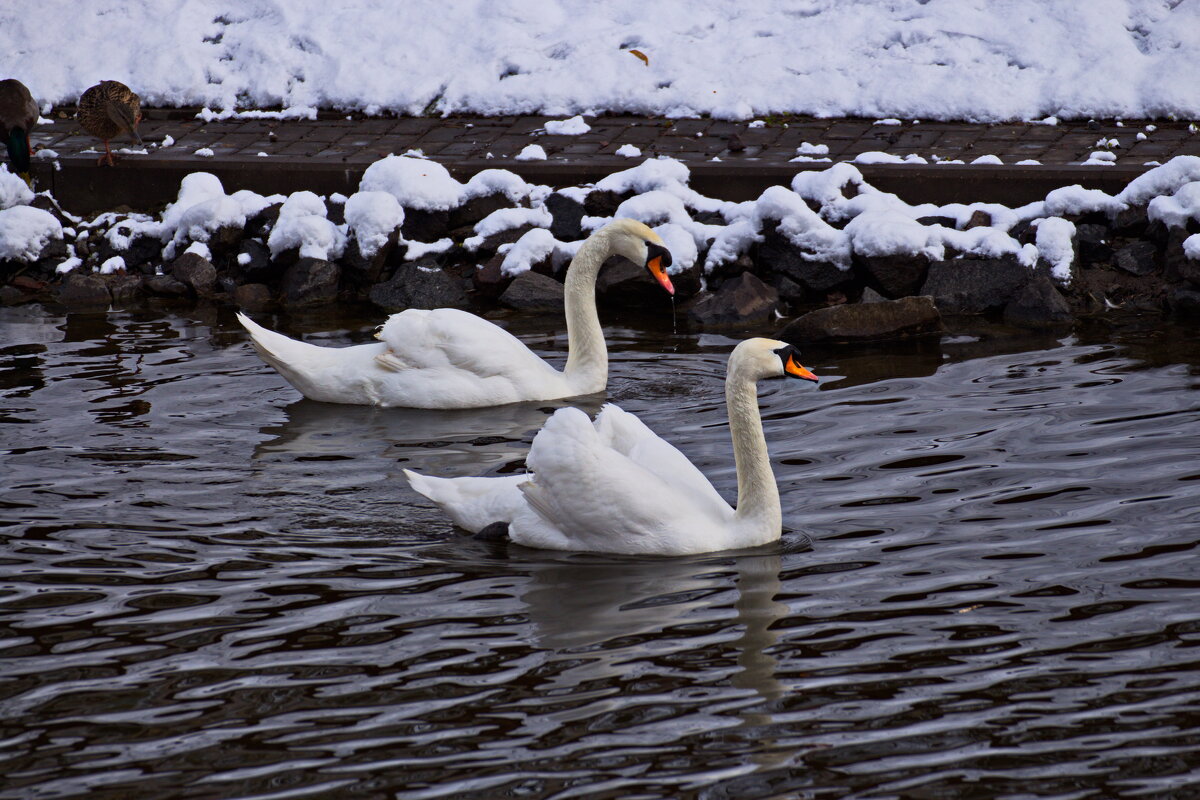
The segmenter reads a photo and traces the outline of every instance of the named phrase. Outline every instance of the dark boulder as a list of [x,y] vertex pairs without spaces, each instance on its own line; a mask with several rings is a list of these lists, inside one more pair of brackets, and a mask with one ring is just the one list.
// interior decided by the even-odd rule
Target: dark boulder
[[362,253],[356,236],[350,236],[340,262],[345,269],[347,276],[360,283],[372,284],[378,282],[384,271],[385,267],[399,243],[399,230],[393,230],[386,241],[371,255],[367,256]]
[[[603,266],[598,276],[596,284],[598,298],[604,305],[613,306],[659,309],[669,304],[671,297],[643,266],[639,266],[622,257],[611,257]],[[699,289],[699,279],[694,268],[670,277],[676,290],[676,297],[684,298],[693,296]]]
[[759,324],[769,321],[775,314],[779,299],[777,291],[750,273],[744,273],[739,277],[726,281],[715,293],[702,297],[688,312],[689,319],[702,326],[709,327],[737,326]]
[[496,254],[479,266],[472,274],[472,284],[475,291],[484,297],[493,299],[499,297],[511,283],[512,278],[503,274],[501,268],[504,258],[503,254]]
[[[486,195],[474,197],[460,206],[449,211],[447,221],[447,229],[454,229],[472,226],[497,210],[512,207],[513,203],[502,193],[494,193]],[[412,213],[406,208],[406,215]]]
[[238,253],[234,260],[233,272],[240,275],[245,282],[265,282],[277,279],[281,275],[282,271],[280,267],[271,261],[270,252],[267,246],[258,240],[246,239],[241,242]]
[[259,283],[248,283],[235,288],[233,292],[233,302],[240,309],[247,311],[261,311],[270,305],[272,301],[271,292],[266,285]]
[[1113,232],[1121,236],[1131,238],[1139,238],[1146,235],[1150,224],[1146,205],[1127,207],[1110,216],[1110,224]]
[[248,219],[243,231],[244,238],[258,238],[265,239],[271,228],[276,224],[283,203],[275,203],[264,208]]
[[515,243],[526,233],[538,226],[528,223],[502,230],[487,236],[473,252],[474,258],[479,259],[489,258],[498,252],[502,245]]
[[112,296],[104,276],[97,274],[74,271],[69,273],[58,289],[58,300],[65,305],[76,307],[106,307],[112,302]]
[[517,275],[499,297],[499,301],[504,305],[522,311],[561,311],[564,306],[564,286],[554,279],[530,270]]
[[863,256],[855,253],[854,259],[856,264],[865,275],[865,282],[879,290],[884,297],[895,298],[917,294],[929,274],[930,262],[927,256],[921,254],[905,255]]
[[190,288],[182,282],[169,275],[156,275],[145,278],[145,288],[148,293],[162,298],[188,298],[191,294]]
[[337,298],[340,270],[339,265],[322,259],[304,257],[299,259],[284,272],[281,288],[281,300],[285,306],[298,307],[322,305],[331,302]]
[[1186,229],[1180,228],[1171,228],[1166,232],[1164,255],[1164,264],[1167,281],[1174,282],[1184,279],[1195,286],[1200,286],[1200,260],[1189,259],[1184,249],[1184,242],[1190,235]]
[[807,258],[804,251],[776,230],[764,231],[763,241],[756,248],[754,258],[757,272],[785,276],[810,291],[809,300],[823,296],[828,290],[854,279],[853,273],[829,262]]
[[1177,315],[1194,319],[1200,319],[1200,290],[1187,286],[1179,286],[1173,288],[1168,294],[1168,303],[1172,311]]
[[369,294],[370,301],[385,310],[394,311],[410,308],[427,309],[446,307],[460,308],[467,306],[467,298],[460,281],[439,267],[431,257],[419,261],[407,262],[398,267],[390,280],[371,287]]
[[1158,270],[1157,248],[1153,243],[1146,241],[1136,241],[1116,251],[1114,255],[1114,263],[1117,268],[1136,276],[1143,276],[1151,274]]
[[142,275],[137,273],[115,273],[106,277],[107,284],[114,303],[121,304],[133,302],[140,299],[143,295],[144,279]]
[[406,240],[430,243],[434,242],[448,235],[451,228],[450,223],[450,211],[436,210],[432,211],[406,208],[404,220],[401,227],[401,234]]
[[1111,263],[1114,254],[1110,243],[1111,232],[1107,226],[1095,224],[1077,224],[1076,228],[1075,249],[1081,266],[1089,266]]
[[586,195],[583,206],[587,215],[605,217],[613,216],[616,210],[628,195],[624,195],[608,190],[594,190]]
[[931,296],[940,311],[947,314],[975,314],[1003,308],[1021,291],[1031,278],[1032,271],[1012,258],[966,259],[936,262],[930,265],[928,276],[919,294]]
[[814,310],[791,322],[777,334],[777,338],[793,343],[832,341],[866,341],[913,336],[943,331],[941,316],[932,299],[926,296],[911,296],[893,300],[840,305]]
[[993,224],[993,220],[991,214],[981,209],[976,209],[966,223],[963,229],[967,230],[979,227],[989,227]]
[[171,264],[168,271],[170,275],[190,288],[197,296],[207,296],[212,294],[216,285],[217,277],[217,271],[211,262],[196,253],[184,253]]
[[552,215],[553,221],[550,230],[553,236],[560,241],[572,241],[583,238],[584,234],[581,222],[586,210],[584,204],[561,193],[555,192],[546,197],[544,204],[546,209]]
[[1073,317],[1070,306],[1046,273],[1038,273],[1008,304],[1004,310],[1004,320],[1013,324],[1033,327],[1058,324],[1071,321]]

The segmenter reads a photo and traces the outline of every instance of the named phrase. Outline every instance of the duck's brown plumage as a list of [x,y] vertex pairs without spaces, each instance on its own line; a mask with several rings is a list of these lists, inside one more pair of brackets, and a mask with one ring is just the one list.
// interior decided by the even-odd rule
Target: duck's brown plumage
[[103,81],[84,92],[79,99],[78,116],[81,125],[89,133],[99,138],[104,142],[106,153],[98,162],[113,164],[113,158],[108,142],[123,133],[129,133],[137,143],[141,145],[141,138],[136,128],[142,117],[139,96],[123,83],[116,81]]
[[10,160],[16,173],[27,173],[29,169],[30,149],[29,136],[39,117],[39,108],[30,91],[21,81],[14,79],[0,80],[0,137],[7,146]]

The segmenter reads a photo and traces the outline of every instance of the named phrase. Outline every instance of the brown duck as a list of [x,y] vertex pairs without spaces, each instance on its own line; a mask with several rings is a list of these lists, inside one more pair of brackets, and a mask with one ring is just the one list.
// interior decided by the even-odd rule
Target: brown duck
[[7,148],[10,163],[14,171],[29,183],[31,158],[32,151],[29,136],[39,117],[39,108],[28,89],[21,81],[14,79],[0,80],[0,134]]
[[129,133],[139,146],[143,143],[137,128],[142,118],[139,96],[125,85],[117,81],[103,81],[84,92],[78,101],[78,118],[84,130],[104,141],[105,153],[96,163],[114,165],[114,157],[109,147],[109,141],[123,133]]

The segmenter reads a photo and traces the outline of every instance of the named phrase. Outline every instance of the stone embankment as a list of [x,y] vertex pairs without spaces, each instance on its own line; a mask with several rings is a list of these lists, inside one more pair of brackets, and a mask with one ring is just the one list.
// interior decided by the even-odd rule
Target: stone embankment
[[[6,304],[39,301],[94,308],[145,301],[226,303],[250,311],[306,308],[341,302],[371,302],[383,312],[448,306],[479,311],[500,306],[531,312],[560,310],[564,269],[579,242],[610,218],[629,215],[657,228],[675,255],[676,306],[693,326],[771,332],[791,341],[847,341],[918,335],[941,330],[941,314],[986,314],[1023,326],[1053,325],[1116,307],[1197,317],[1200,308],[1200,158],[1185,155],[1136,179],[1117,195],[1067,186],[1019,209],[992,204],[911,205],[874,187],[849,163],[797,175],[791,187],[771,186],[755,201],[732,203],[703,196],[688,186],[689,170],[677,160],[658,159],[612,174],[592,186],[558,189],[530,184],[503,170],[489,170],[461,184],[432,161],[390,156],[366,171],[358,194],[323,199],[309,192],[264,197],[244,190],[228,196],[213,176],[183,182],[176,201],[159,216],[112,212],[86,221],[66,213],[47,195],[22,198],[0,213],[0,301]],[[664,309],[661,290],[640,267],[615,258],[601,273],[596,292],[602,307]]]

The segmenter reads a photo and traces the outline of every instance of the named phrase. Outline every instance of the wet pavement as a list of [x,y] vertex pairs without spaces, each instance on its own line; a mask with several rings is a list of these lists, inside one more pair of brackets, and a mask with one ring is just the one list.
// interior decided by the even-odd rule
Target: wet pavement
[[[869,181],[912,202],[990,201],[1017,204],[1043,197],[1050,188],[1076,183],[1113,192],[1154,164],[1181,154],[1200,155],[1200,137],[1192,123],[1169,121],[1082,121],[1056,124],[1022,123],[992,125],[904,120],[895,125],[860,119],[769,118],[758,123],[617,116],[586,117],[591,129],[583,135],[548,135],[543,129],[550,116],[358,118],[324,114],[316,120],[240,119],[204,121],[194,109],[150,110],[141,128],[149,152],[126,155],[115,169],[96,167],[99,142],[82,131],[66,109],[36,131],[33,143],[58,155],[38,160],[36,175],[66,206],[89,211],[121,205],[149,209],[173,199],[181,176],[196,169],[217,173],[229,190],[353,192],[365,167],[386,155],[418,150],[463,179],[485,168],[506,168],[531,180],[556,186],[585,183],[640,162],[640,158],[667,155],[687,163],[692,172],[692,185],[705,194],[732,200],[752,199],[768,185],[787,182],[799,170],[825,168],[825,161],[792,161],[801,147],[833,161],[853,160],[868,151],[924,159],[927,163],[859,164]],[[529,144],[540,144],[548,158],[527,162],[514,158]],[[1112,153],[1116,163],[1084,165],[1094,152]],[[625,144],[637,147],[641,157],[616,155]],[[977,163],[985,155],[1004,163]]]

